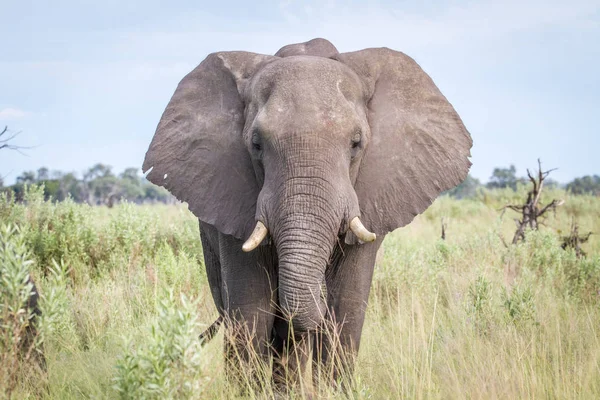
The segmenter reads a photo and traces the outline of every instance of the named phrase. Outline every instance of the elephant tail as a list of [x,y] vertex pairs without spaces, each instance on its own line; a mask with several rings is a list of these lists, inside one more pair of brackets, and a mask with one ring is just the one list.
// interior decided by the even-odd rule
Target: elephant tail
[[223,320],[223,316],[221,314],[206,330],[199,335],[199,339],[201,342],[202,347],[206,344],[216,335]]

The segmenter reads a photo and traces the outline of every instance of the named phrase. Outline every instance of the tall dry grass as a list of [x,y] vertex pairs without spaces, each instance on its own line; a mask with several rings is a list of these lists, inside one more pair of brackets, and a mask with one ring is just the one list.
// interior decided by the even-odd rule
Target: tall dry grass
[[[600,235],[594,235],[584,247],[589,257],[579,260],[573,252],[560,249],[560,236],[567,233],[574,218],[582,231],[600,232],[600,199],[587,196],[571,196],[561,191],[548,191],[546,198],[565,198],[566,204],[548,218],[539,232],[529,232],[526,242],[506,248],[498,235],[510,239],[514,229],[513,214],[507,213],[500,219],[499,207],[524,197],[524,187],[517,192],[507,191],[481,192],[477,199],[459,200],[443,197],[411,224],[387,236],[376,268],[353,386],[346,395],[325,384],[313,388],[309,382],[289,395],[299,399],[312,392],[324,398],[600,398]],[[22,260],[11,269],[25,268],[35,281],[42,298],[39,304],[46,317],[39,338],[45,358],[45,368],[36,368],[32,362],[21,359],[10,394],[15,398],[236,398],[241,393],[226,380],[222,332],[205,347],[200,347],[195,337],[216,318],[203,267],[197,222],[183,206],[136,206],[124,203],[111,209],[67,203],[54,204],[43,201],[39,190],[30,189],[25,204],[15,204],[5,198],[0,199],[0,225],[18,227],[18,233],[2,236],[3,246],[22,247]],[[245,393],[248,398],[268,398],[277,394],[265,377],[266,389]],[[446,241],[439,240],[441,217],[447,222]],[[18,278],[14,287],[27,291],[26,282]],[[4,346],[2,357],[12,356]]]

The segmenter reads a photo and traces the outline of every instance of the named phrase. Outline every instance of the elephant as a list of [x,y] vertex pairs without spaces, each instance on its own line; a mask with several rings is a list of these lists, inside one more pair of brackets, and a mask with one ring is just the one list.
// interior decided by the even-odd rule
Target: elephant
[[[331,42],[320,38],[286,46],[273,55],[239,51],[212,52],[180,82],[162,116],[146,154],[142,168],[151,182],[164,187],[187,205],[198,219],[207,277],[214,302],[233,339],[225,343],[226,360],[235,352],[245,361],[254,353],[265,359],[282,359],[285,351],[303,349],[298,369],[312,358],[317,366],[327,365],[335,354],[342,355],[343,362],[333,370],[333,379],[354,371],[377,252],[386,234],[411,222],[415,216],[423,212],[439,194],[463,182],[469,170],[472,139],[458,114],[429,77],[413,59],[403,53],[387,48],[371,48],[341,54]],[[335,341],[323,334],[326,326],[335,327]]]

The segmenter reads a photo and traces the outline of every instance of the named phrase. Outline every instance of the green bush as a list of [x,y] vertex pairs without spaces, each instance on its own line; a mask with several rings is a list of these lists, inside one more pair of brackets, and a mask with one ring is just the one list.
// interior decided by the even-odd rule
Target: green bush
[[34,326],[35,311],[28,306],[30,298],[35,295],[34,286],[29,277],[29,267],[32,263],[29,259],[29,252],[25,244],[23,236],[15,227],[3,224],[0,228],[0,366],[0,392],[11,395],[18,382],[18,367],[21,362],[27,362],[32,355],[39,351],[39,341]]
[[0,392],[10,395],[27,375],[43,382],[45,363],[44,342],[68,327],[63,315],[67,315],[68,305],[66,298],[66,272],[64,267],[54,263],[49,276],[44,280],[45,292],[40,295],[36,305],[31,300],[37,295],[30,273],[33,263],[30,252],[27,248],[25,234],[15,226],[4,225],[0,227],[0,366]]
[[503,304],[506,310],[508,319],[515,323],[535,322],[535,303],[533,293],[530,287],[522,285],[524,286],[515,286],[510,292],[505,290],[503,293]]
[[20,228],[37,266],[45,276],[55,261],[63,263],[68,266],[71,279],[76,283],[84,283],[88,280],[110,272],[113,268],[134,262],[137,266],[153,259],[161,243],[165,242],[176,252],[180,251],[197,255],[196,260],[201,261],[201,247],[198,234],[198,223],[187,212],[177,225],[170,225],[154,211],[158,209],[174,209],[166,206],[139,206],[124,202],[111,209],[104,207],[92,207],[85,204],[78,204],[68,199],[59,203],[44,200],[43,187],[33,186],[25,186],[23,195],[24,201],[20,203],[8,198],[5,193],[0,195],[0,214],[4,220]]
[[200,327],[193,303],[189,302],[185,296],[181,296],[180,301],[175,301],[172,291],[167,297],[159,302],[156,320],[148,334],[149,340],[142,345],[135,346],[130,342],[125,350],[125,354],[117,361],[117,374],[114,380],[114,388],[123,399],[159,399],[200,398],[203,389],[202,372],[202,350],[198,338]]

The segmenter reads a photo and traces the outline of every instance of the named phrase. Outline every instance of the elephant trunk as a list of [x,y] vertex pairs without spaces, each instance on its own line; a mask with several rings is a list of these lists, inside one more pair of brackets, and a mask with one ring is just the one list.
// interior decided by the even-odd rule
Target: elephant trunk
[[295,330],[301,332],[315,329],[323,318],[326,310],[325,302],[321,292],[324,280],[327,257],[322,254],[316,254],[314,250],[318,245],[310,242],[310,238],[296,238],[293,243],[285,243],[280,245],[282,253],[279,264],[279,301],[284,317],[291,319]]
[[347,216],[347,208],[339,196],[332,193],[303,193],[287,196],[278,210],[286,210],[277,216],[279,223],[273,234],[279,257],[279,274],[278,279],[279,301],[284,317],[290,318],[297,333],[316,329],[325,315],[326,305],[322,291],[325,279],[325,271],[341,226]]

